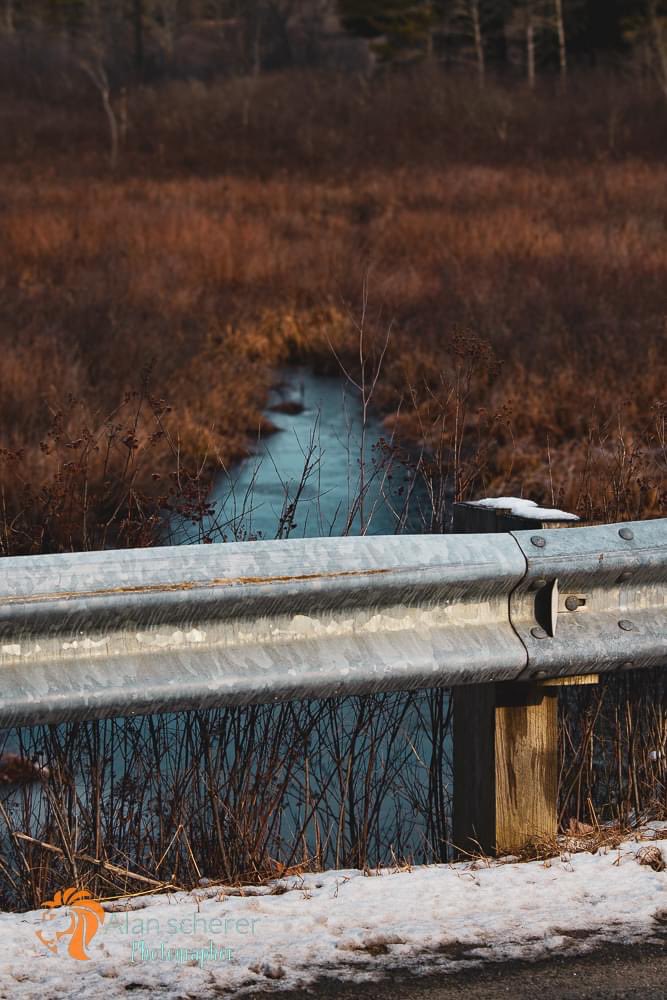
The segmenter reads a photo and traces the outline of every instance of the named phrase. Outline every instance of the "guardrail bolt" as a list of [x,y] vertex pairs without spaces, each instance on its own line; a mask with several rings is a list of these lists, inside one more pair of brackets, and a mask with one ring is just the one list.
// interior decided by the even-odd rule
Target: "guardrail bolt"
[[531,582],[530,586],[532,590],[539,590],[546,586],[547,582],[545,578],[539,578]]
[[620,529],[618,533],[621,538],[625,540],[634,540],[634,534],[632,530],[624,527]]
[[565,606],[568,611],[576,611],[580,607],[582,602],[575,596],[568,596],[565,601]]
[[617,623],[621,629],[625,631],[633,631],[635,627],[633,622],[629,620],[621,620]]
[[634,570],[625,570],[620,574],[618,578],[618,582],[624,582],[631,578],[634,574]]
[[545,629],[539,626],[531,628],[531,634],[534,638],[539,639],[543,639],[548,637],[548,634]]
[[533,545],[539,548],[543,548],[546,544],[546,540],[541,536],[532,536],[530,540]]

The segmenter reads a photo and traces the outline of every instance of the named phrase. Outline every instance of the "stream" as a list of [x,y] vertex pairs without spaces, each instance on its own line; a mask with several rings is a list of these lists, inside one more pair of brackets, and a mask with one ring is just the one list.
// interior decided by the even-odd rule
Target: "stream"
[[171,540],[177,543],[196,543],[206,534],[214,541],[397,533],[422,531],[419,509],[424,490],[415,487],[413,472],[390,458],[384,446],[388,433],[376,415],[369,414],[364,428],[362,406],[357,390],[341,377],[317,376],[305,367],[293,367],[279,371],[264,414],[276,431],[257,438],[251,455],[227,472],[218,473],[210,499],[216,512],[202,524],[173,521]]

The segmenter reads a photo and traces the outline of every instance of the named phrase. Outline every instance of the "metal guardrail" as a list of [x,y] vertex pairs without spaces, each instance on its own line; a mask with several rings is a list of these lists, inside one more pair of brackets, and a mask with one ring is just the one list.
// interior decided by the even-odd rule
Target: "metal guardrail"
[[562,676],[667,663],[667,519],[625,524],[492,534],[432,535],[290,540],[7,558],[0,561],[0,727],[204,707],[387,690]]
[[527,572],[510,597],[510,619],[528,654],[527,677],[536,678],[603,672],[616,669],[667,665],[667,519],[621,524],[531,532],[515,532],[514,536],[526,558]]

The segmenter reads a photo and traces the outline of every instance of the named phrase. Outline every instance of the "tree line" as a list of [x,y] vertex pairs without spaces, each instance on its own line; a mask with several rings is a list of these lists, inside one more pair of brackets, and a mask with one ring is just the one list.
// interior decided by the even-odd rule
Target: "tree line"
[[667,0],[119,0],[0,0],[0,32],[10,44],[37,43],[84,48],[116,76],[144,79],[165,75],[201,76],[224,73],[253,73],[294,65],[318,65],[369,69],[430,59],[451,67],[472,66],[483,85],[489,71],[523,74],[533,87],[539,74],[555,72],[565,79],[571,66],[604,64],[630,58],[652,67],[667,93]]

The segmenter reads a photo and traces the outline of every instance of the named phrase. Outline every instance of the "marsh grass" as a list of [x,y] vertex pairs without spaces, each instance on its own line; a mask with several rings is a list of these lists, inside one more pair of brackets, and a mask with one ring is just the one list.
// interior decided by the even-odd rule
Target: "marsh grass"
[[[23,458],[1,469],[7,520],[21,515],[21,491],[27,482],[35,496],[61,469],[60,455],[41,446],[70,396],[80,405],[63,426],[74,442],[85,428],[95,436],[129,393],[142,393],[141,372],[150,366],[153,390],[173,407],[163,418],[164,436],[136,471],[135,488],[150,495],[154,475],[181,469],[210,471],[245,454],[263,423],[262,410],[275,365],[298,361],[326,371],[338,370],[331,348],[358,379],[357,322],[364,311],[367,350],[381,353],[388,327],[393,331],[373,403],[397,441],[424,451],[434,475],[453,454],[456,494],[485,489],[559,503],[595,520],[661,515],[665,510],[665,318],[667,311],[666,174],[654,93],[641,83],[593,75],[574,80],[568,95],[497,85],[474,97],[463,80],[428,71],[393,75],[363,85],[348,79],[290,74],[259,80],[246,121],[239,81],[167,85],[130,92],[127,141],[115,176],[108,175],[106,146],[96,127],[98,103],[53,90],[49,102],[5,89],[6,159],[0,163],[4,194],[0,210],[0,447]],[[467,384],[461,337],[473,342],[474,376]],[[465,460],[484,448],[484,473],[471,477]],[[463,390],[466,413],[457,412]]]

